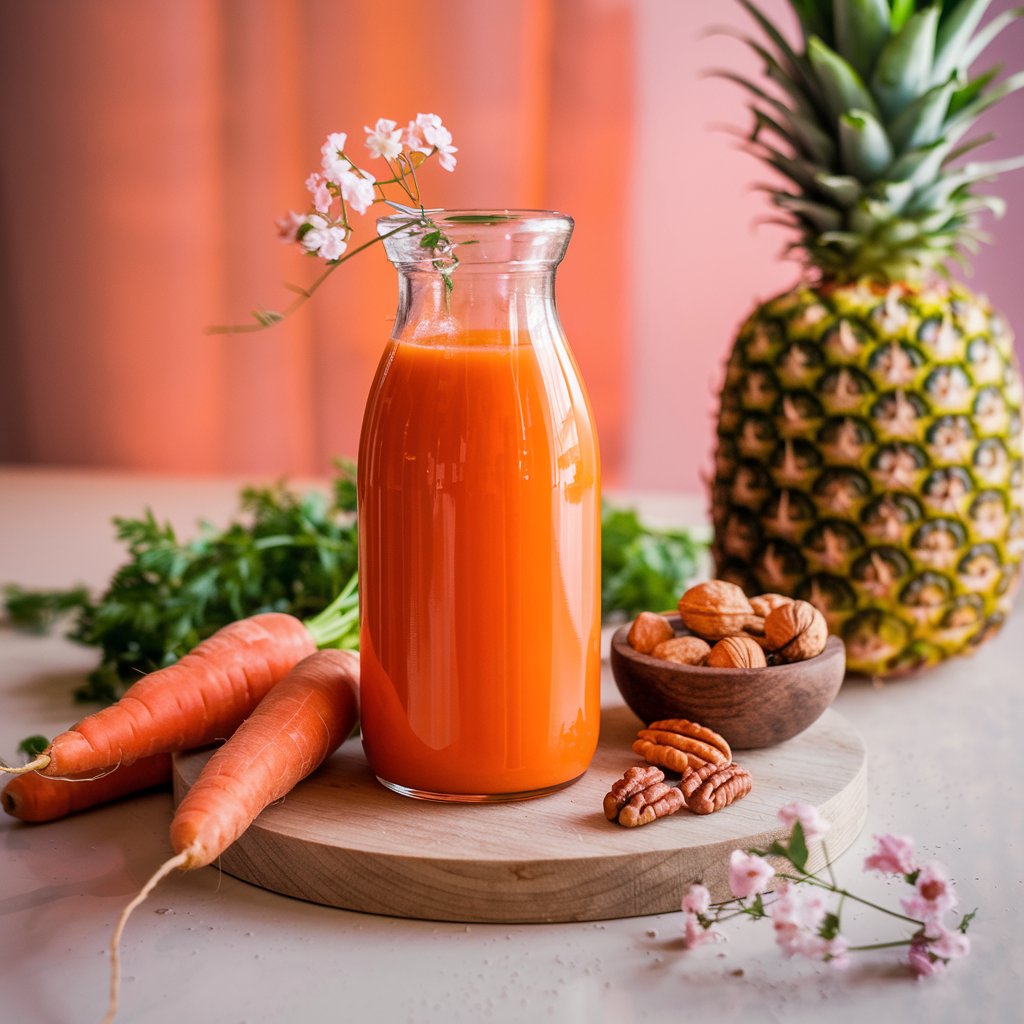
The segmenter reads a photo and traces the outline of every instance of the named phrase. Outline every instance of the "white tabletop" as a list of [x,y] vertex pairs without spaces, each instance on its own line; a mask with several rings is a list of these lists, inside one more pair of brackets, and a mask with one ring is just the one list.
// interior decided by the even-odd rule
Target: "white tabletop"
[[[1024,824],[1021,799],[1024,752],[1020,738],[1024,614],[1019,608],[1000,637],[976,655],[915,678],[879,687],[848,679],[835,705],[867,739],[870,773],[868,823],[858,841],[835,865],[841,882],[857,893],[896,907],[903,888],[860,872],[874,832],[912,834],[925,858],[939,858],[957,881],[961,909],[978,908],[972,955],[937,979],[916,981],[900,966],[898,951],[859,954],[847,971],[781,957],[768,922],[734,921],[723,926],[729,942],[688,952],[680,944],[681,914],[555,926],[464,925],[383,918],[312,905],[260,890],[210,868],[169,877],[130,922],[126,935],[121,1020],[138,1024],[178,1024],[184,1020],[254,1024],[297,1020],[403,1022],[515,1022],[534,1018],[594,1024],[640,1021],[863,1021],[998,1022],[1016,1020],[1022,995]],[[169,850],[170,796],[158,792],[41,827],[0,820],[0,992],[0,1020],[33,1024],[75,1024],[101,1018],[107,997],[107,940],[117,914]],[[108,521],[113,514],[135,515],[146,505],[187,530],[200,515],[221,521],[230,513],[239,481],[178,479],[7,468],[0,468],[0,582],[58,586],[80,581],[99,586],[122,557]],[[53,734],[83,713],[69,698],[76,681],[95,663],[95,653],[54,636],[39,639],[0,627],[0,756],[12,759],[18,740],[30,733]],[[844,929],[857,944],[903,937],[898,923],[867,911],[844,914]],[[643,498],[660,520],[690,521],[701,503],[693,497]],[[605,700],[619,699],[605,667]]]

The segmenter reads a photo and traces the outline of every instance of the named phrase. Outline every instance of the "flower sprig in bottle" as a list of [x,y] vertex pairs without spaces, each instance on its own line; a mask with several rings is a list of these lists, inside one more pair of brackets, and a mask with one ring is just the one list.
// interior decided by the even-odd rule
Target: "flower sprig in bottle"
[[[302,213],[291,211],[277,220],[278,234],[285,243],[297,243],[306,254],[326,261],[327,266],[308,287],[288,285],[297,297],[283,310],[258,309],[253,311],[254,323],[208,327],[208,333],[246,333],[263,330],[285,319],[311,297],[336,268],[360,252],[398,232],[412,229],[421,232],[421,244],[434,253],[436,267],[444,274],[447,288],[451,287],[451,271],[458,262],[450,240],[434,226],[422,204],[417,169],[434,156],[445,171],[454,171],[457,161],[451,133],[436,113],[421,113],[402,130],[395,121],[380,117],[373,127],[365,126],[365,147],[372,159],[385,161],[386,175],[379,178],[355,162],[346,132],[330,132],[321,148],[321,169],[310,174],[305,183],[311,197],[311,207]],[[373,237],[354,247],[349,246],[358,226],[353,215],[362,215],[377,203],[385,203],[409,217],[386,234]]]

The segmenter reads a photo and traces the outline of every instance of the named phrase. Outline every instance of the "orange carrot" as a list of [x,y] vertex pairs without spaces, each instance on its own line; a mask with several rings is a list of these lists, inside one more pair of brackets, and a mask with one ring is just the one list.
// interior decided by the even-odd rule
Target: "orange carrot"
[[317,644],[307,625],[288,614],[272,612],[258,614],[223,627],[174,664],[147,675],[131,686],[117,703],[88,716],[67,731],[58,735],[44,752],[28,764],[14,769],[3,766],[1,770],[16,774],[35,771],[49,777],[66,777],[132,763],[142,757],[196,747],[230,736],[272,686],[302,659],[316,650]]
[[171,758],[168,752],[141,759],[130,765],[126,764],[89,779],[50,779],[35,773],[20,775],[10,781],[0,796],[3,808],[8,814],[25,822],[37,823],[53,821],[85,809],[107,803],[128,795],[168,784],[171,778]]
[[358,716],[359,656],[352,651],[324,650],[303,659],[273,688],[222,747],[213,754],[175,812],[170,832],[174,855],[160,867],[122,913],[111,941],[111,982],[110,1003],[103,1024],[109,1024],[116,1014],[120,980],[120,939],[129,915],[164,877],[175,869],[190,870],[208,865],[244,832],[263,809],[283,796],[324,761],[350,735]]

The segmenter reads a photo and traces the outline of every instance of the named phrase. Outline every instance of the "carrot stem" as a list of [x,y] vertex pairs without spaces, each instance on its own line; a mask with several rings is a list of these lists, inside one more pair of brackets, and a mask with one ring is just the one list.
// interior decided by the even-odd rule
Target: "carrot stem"
[[358,574],[354,572],[343,589],[329,605],[314,617],[304,622],[318,648],[333,647],[352,648],[358,645],[358,623],[359,619],[358,596]]

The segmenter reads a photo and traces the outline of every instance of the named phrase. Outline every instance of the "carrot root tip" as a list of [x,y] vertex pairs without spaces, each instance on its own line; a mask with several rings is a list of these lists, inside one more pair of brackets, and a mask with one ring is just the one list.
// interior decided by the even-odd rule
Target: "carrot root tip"
[[0,772],[15,775],[25,774],[30,772],[43,770],[50,764],[51,758],[48,754],[42,753],[31,761],[21,766],[11,766],[0,760]]
[[111,977],[108,1009],[100,1024],[112,1024],[116,1015],[119,1003],[121,975],[120,964],[120,944],[124,929],[131,914],[149,895],[158,883],[176,868],[185,868],[191,855],[191,851],[185,850],[164,862],[156,871],[124,909],[119,917],[110,943],[111,963]]

